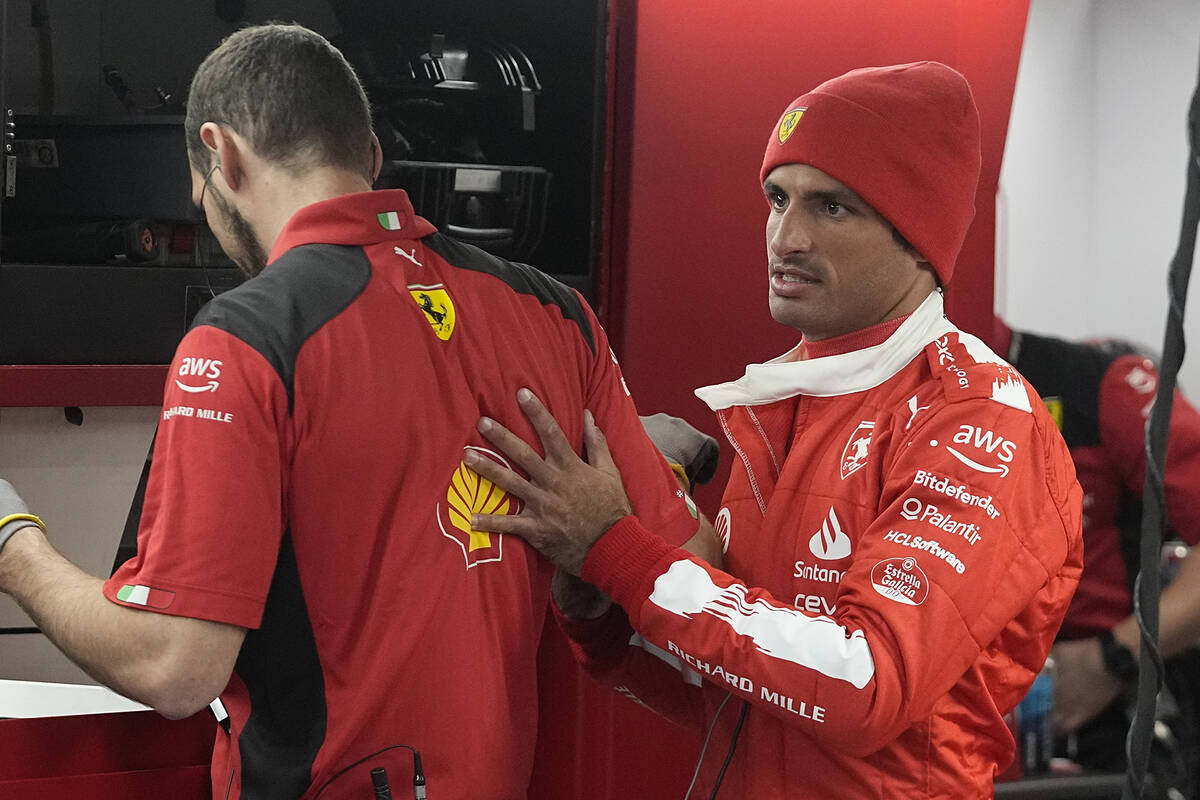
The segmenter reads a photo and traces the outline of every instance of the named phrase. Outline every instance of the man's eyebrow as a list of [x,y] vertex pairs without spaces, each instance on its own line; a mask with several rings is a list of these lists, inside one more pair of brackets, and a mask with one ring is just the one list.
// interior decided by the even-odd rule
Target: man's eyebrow
[[859,205],[864,203],[861,197],[847,188],[829,188],[827,189],[814,189],[804,192],[802,199],[807,202],[817,201],[824,202],[835,202],[840,204]]
[[[831,187],[824,189],[811,189],[804,192],[801,196],[801,200],[805,202],[819,201],[824,202],[836,202],[841,204],[862,205],[866,204],[862,198],[847,187],[835,188]],[[763,182],[763,192],[769,194],[773,193],[788,194],[785,190],[772,180],[768,179]]]

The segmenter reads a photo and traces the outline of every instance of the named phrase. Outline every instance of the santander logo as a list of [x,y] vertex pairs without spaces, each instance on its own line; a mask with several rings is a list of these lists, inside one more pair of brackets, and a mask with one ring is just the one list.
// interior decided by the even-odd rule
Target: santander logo
[[821,528],[810,537],[809,547],[814,556],[823,560],[839,560],[850,555],[852,547],[851,541],[842,528],[839,520],[832,505]]
[[714,522],[714,527],[721,541],[723,552],[727,553],[729,548],[731,527],[731,515],[728,507],[722,507]]

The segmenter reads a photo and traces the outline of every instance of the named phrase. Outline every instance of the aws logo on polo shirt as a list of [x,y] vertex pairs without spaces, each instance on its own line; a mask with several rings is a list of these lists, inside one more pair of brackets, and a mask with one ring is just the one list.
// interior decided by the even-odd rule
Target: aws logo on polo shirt
[[[457,544],[463,553],[468,569],[481,564],[501,561],[503,556],[503,534],[474,530],[471,525],[471,514],[516,515],[520,510],[520,500],[461,462],[452,474],[444,502],[439,502],[437,512],[438,522],[443,535]],[[464,449],[474,450],[508,467],[510,463],[496,452],[479,447],[468,447]]]

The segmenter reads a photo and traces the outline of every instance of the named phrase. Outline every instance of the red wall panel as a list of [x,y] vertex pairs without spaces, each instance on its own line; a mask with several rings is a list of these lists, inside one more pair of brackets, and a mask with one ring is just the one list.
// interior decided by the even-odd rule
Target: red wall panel
[[[946,299],[951,317],[963,328],[985,330],[992,320],[994,229],[994,199],[1029,2],[985,4],[963,0],[875,0],[843,4],[800,0],[758,0],[754,3],[698,3],[685,0],[614,0],[611,141],[608,270],[601,285],[600,310],[642,412],[669,411],[720,437],[712,416],[692,394],[694,387],[740,376],[744,364],[776,356],[796,342],[796,332],[773,323],[767,308],[764,230],[766,210],[757,176],[767,136],[787,102],[821,82],[855,67],[934,59],[962,70],[974,88],[983,126],[983,171],[975,216]],[[543,729],[532,797],[607,800],[628,797],[683,797],[698,749],[700,734],[681,731],[625,700],[591,686],[574,671],[556,631],[548,631],[542,672],[553,679],[542,699]],[[697,495],[702,507],[715,512],[730,456],[726,451],[718,477]]]

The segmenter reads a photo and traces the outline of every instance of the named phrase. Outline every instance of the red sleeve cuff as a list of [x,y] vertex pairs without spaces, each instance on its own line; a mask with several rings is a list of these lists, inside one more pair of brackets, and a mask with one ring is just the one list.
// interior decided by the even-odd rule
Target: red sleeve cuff
[[626,611],[634,628],[638,628],[642,604],[652,591],[654,582],[666,569],[669,564],[689,556],[685,551],[667,544],[664,540],[645,528],[635,516],[629,515],[620,520],[595,542],[584,562],[581,577],[601,589]]
[[593,619],[577,619],[564,616],[556,605],[552,602],[557,623],[568,639],[570,648],[577,662],[590,672],[600,671],[618,664],[623,657],[633,632],[625,612],[614,603],[603,615]]

